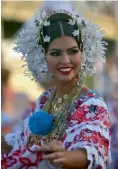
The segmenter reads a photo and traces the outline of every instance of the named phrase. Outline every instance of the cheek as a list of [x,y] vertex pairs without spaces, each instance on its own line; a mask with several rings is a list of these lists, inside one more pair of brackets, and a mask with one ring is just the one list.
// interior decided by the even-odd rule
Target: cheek
[[74,59],[73,60],[74,63],[76,67],[80,67],[81,66],[82,56],[83,55],[76,55]]
[[53,65],[51,61],[49,60],[47,60],[48,68],[51,73],[52,65]]
[[51,58],[47,58],[48,70],[51,72],[55,71],[56,67],[56,63],[55,59]]

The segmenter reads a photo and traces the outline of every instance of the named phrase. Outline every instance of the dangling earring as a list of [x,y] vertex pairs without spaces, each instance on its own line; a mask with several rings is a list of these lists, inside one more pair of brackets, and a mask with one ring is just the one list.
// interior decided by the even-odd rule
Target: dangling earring
[[52,74],[51,72],[50,75],[51,79],[53,75]]
[[80,92],[82,88],[82,86],[84,82],[84,77],[82,69],[80,69],[78,73],[78,81],[77,79],[78,91]]
[[50,71],[45,71],[47,72],[44,72],[44,77],[45,81],[49,82],[47,81],[51,79],[49,78],[52,78],[52,73],[48,72]]
[[48,71],[44,71],[46,72],[43,72],[43,78],[44,80],[42,84],[44,88],[48,89],[50,86],[50,82],[52,78],[52,74]]

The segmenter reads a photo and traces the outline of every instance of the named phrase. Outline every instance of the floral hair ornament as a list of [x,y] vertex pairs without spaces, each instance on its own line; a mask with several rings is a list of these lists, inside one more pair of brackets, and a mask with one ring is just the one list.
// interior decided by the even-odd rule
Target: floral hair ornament
[[85,77],[96,72],[96,63],[99,62],[103,62],[107,59],[105,57],[105,53],[106,47],[105,49],[106,42],[102,40],[104,33],[99,26],[91,22],[84,19],[81,13],[76,13],[69,10],[59,9],[57,9],[47,13],[45,11],[41,13],[38,12],[33,20],[27,24],[25,28],[21,30],[17,38],[16,44],[15,51],[23,54],[22,59],[26,62],[25,66],[27,66],[27,70],[25,72],[26,76],[32,77],[30,75],[34,76],[32,80],[36,80],[40,83],[47,83],[51,78],[51,74],[48,70],[48,66],[46,61],[45,58],[45,50],[44,46],[45,42],[50,42],[51,37],[47,34],[44,38],[43,31],[43,27],[48,26],[51,24],[48,20],[48,19],[51,15],[59,13],[63,13],[69,15],[72,19],[68,19],[68,24],[72,25],[77,24],[78,28],[77,30],[74,30],[73,34],[78,40],[79,42],[79,36],[81,36],[82,46],[83,44],[82,55],[82,61],[81,68]]

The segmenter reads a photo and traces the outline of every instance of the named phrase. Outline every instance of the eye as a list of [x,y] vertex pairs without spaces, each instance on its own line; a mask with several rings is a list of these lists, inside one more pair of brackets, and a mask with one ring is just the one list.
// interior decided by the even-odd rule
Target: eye
[[56,52],[51,52],[50,55],[55,56],[59,56],[60,54],[60,52],[58,52],[54,51]]
[[68,54],[73,55],[79,52],[79,50],[78,49],[74,49],[68,52],[70,53]]

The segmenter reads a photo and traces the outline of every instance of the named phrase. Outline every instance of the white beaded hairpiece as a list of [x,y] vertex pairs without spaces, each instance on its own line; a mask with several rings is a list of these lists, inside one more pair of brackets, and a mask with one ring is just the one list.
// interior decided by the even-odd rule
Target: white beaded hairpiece
[[[81,31],[81,39],[83,44],[83,48],[82,61],[81,67],[85,76],[95,73],[96,69],[96,63],[102,61],[103,63],[106,59],[105,56],[105,52],[106,48],[104,46],[108,44],[104,41],[102,41],[103,36],[104,34],[102,29],[97,25],[91,22],[84,19],[81,13],[77,13],[73,12],[73,13],[67,10],[59,9],[61,10],[55,10],[47,14],[44,10],[40,15],[39,11],[38,13],[33,20],[33,22],[27,24],[25,28],[21,30],[18,37],[17,38],[16,44],[15,51],[23,54],[22,59],[26,62],[25,67],[26,65],[28,69],[25,72],[26,76],[32,77],[30,76],[33,75],[33,76],[32,80],[36,80],[40,83],[44,83],[49,82],[47,81],[51,79],[51,74],[48,70],[48,67],[45,58],[45,50],[41,42],[41,36],[42,32],[41,31],[43,26],[49,26],[51,21],[47,21],[48,17],[56,13],[63,13],[67,14],[73,18],[69,19],[68,23],[75,26],[75,22],[78,26],[78,30],[74,30],[73,35],[78,37],[79,40],[79,35]],[[43,36],[43,42],[50,42],[50,38],[47,34],[44,38]]]

